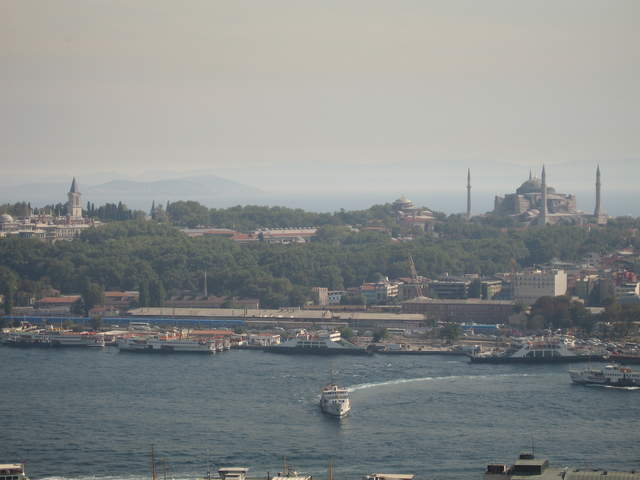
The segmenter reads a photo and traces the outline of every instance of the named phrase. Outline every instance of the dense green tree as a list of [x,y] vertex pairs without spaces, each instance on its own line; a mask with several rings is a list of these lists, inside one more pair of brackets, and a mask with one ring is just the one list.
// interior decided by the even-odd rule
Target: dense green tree
[[342,338],[349,340],[353,338],[354,334],[353,330],[349,327],[343,327],[339,329]]
[[157,279],[153,279],[149,284],[149,302],[151,306],[158,307],[163,306],[166,295],[165,289],[163,283]]
[[377,328],[373,333],[372,342],[377,343],[389,337],[388,329],[384,328]]
[[102,286],[96,283],[85,281],[81,293],[82,301],[84,310],[86,314],[93,308],[104,304],[104,290]]
[[452,343],[459,338],[462,334],[462,329],[460,325],[456,323],[448,323],[441,328],[439,333],[441,338],[445,339],[448,343]]
[[0,265],[0,292],[3,296],[3,307],[5,315],[10,315],[12,312],[14,301],[14,297],[16,293],[18,285],[18,277],[14,271],[9,268]]

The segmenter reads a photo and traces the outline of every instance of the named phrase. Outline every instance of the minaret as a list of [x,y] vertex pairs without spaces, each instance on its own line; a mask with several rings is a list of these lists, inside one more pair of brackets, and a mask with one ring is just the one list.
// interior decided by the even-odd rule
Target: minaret
[[542,205],[541,218],[542,224],[547,224],[547,216],[548,212],[547,199],[547,192],[546,177],[545,166],[543,165],[541,177],[542,187]]
[[79,190],[77,182],[74,176],[70,190],[68,194],[67,215],[72,218],[82,218],[81,194]]
[[596,190],[596,196],[595,203],[594,216],[597,222],[601,215],[601,179],[600,170],[598,164],[596,172],[596,184],[595,182]]
[[467,202],[466,219],[469,220],[471,216],[471,192],[470,173],[470,169],[468,169],[467,184]]

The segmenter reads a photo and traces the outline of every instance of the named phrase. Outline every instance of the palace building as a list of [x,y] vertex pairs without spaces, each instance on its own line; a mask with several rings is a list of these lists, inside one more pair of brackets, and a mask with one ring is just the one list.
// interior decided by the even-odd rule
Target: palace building
[[77,181],[74,177],[68,195],[67,210],[66,215],[43,213],[35,215],[30,211],[26,217],[14,218],[8,214],[0,215],[0,237],[14,236],[22,238],[33,238],[52,241],[73,239],[85,230],[100,223],[83,216],[80,193]]

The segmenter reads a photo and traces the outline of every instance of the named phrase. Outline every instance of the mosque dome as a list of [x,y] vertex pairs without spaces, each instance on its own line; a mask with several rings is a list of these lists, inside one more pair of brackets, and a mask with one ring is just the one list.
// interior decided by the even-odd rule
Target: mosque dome
[[530,178],[521,185],[516,191],[517,194],[538,193],[542,192],[542,186],[541,181],[537,178]]
[[394,201],[393,205],[395,206],[402,207],[409,207],[413,205],[412,201],[408,199],[405,195],[402,195],[401,197]]
[[[542,184],[540,179],[536,178],[531,178],[526,181],[522,183],[522,185],[515,192],[520,195],[524,194],[537,193],[542,193]],[[547,186],[547,193],[555,193],[555,188]]]
[[14,220],[12,216],[8,214],[4,214],[0,215],[0,223],[10,223],[14,222]]

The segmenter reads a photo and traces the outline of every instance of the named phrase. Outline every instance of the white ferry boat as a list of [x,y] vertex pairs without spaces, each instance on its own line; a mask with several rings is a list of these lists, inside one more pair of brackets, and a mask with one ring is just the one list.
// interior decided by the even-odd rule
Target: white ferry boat
[[8,346],[30,348],[41,347],[47,348],[51,346],[50,338],[48,334],[41,330],[35,331],[19,331],[11,332],[3,336],[1,343]]
[[351,409],[350,399],[348,390],[334,384],[330,384],[322,389],[320,400],[320,407],[323,412],[333,416],[342,417],[348,414]]
[[634,371],[630,368],[617,365],[607,365],[603,368],[589,368],[581,370],[569,370],[569,374],[572,381],[577,384],[594,384],[627,387],[631,386],[640,387],[640,372]]
[[24,464],[20,463],[13,464],[0,464],[0,480],[29,480],[25,473],[24,468]]
[[161,353],[215,353],[216,347],[215,343],[208,341],[202,341],[186,339],[166,338],[151,338],[131,337],[118,340],[118,347],[121,352]]
[[62,332],[64,333],[50,335],[49,339],[52,347],[103,347],[106,345],[104,335],[105,334],[92,332]]

